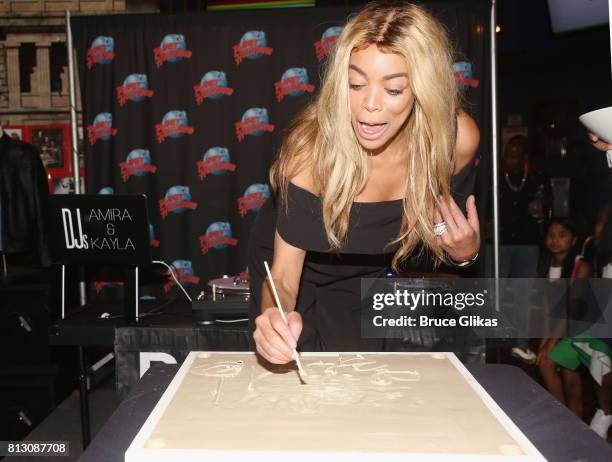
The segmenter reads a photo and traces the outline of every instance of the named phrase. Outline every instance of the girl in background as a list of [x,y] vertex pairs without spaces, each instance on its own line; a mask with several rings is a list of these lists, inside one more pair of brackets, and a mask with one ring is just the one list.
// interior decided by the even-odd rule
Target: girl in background
[[[566,323],[560,320],[557,324],[546,330],[551,333],[550,337],[541,340],[538,356],[536,361],[547,388],[558,400],[564,404],[582,420],[584,412],[582,398],[582,381],[580,373],[577,369],[580,364],[576,351],[572,345],[572,339],[566,338],[561,338],[565,332]],[[579,256],[576,248],[577,234],[576,226],[571,220],[561,217],[555,217],[550,220],[547,226],[545,237],[546,253],[543,258],[539,273],[541,277],[546,277],[550,280],[568,279],[572,280],[585,278],[589,278],[590,266],[583,258]],[[551,319],[550,300],[547,296],[545,302],[545,315],[547,321]]]

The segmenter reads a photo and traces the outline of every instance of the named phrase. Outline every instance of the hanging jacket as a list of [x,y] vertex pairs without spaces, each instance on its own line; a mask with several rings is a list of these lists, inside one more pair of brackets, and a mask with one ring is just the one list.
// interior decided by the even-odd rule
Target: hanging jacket
[[48,266],[50,262],[45,223],[45,205],[49,192],[44,167],[37,150],[33,145],[12,139],[6,133],[2,133],[0,140],[0,251],[7,254],[14,253],[38,253],[42,266]]

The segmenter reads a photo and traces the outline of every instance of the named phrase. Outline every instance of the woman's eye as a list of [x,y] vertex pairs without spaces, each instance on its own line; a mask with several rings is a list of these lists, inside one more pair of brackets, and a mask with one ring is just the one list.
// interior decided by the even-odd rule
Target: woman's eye
[[358,90],[364,86],[365,85],[355,84],[351,84],[350,82],[349,87],[354,90]]
[[395,96],[401,95],[403,92],[403,90],[389,89],[387,89],[387,91],[390,95]]

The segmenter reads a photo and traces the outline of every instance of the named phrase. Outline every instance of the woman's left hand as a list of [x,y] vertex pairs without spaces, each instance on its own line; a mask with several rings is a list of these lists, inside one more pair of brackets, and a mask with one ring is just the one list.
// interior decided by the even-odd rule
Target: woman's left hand
[[438,205],[435,211],[435,223],[446,222],[446,231],[437,237],[439,243],[449,256],[456,262],[461,262],[468,261],[475,257],[480,247],[480,232],[479,221],[474,196],[470,195],[466,201],[467,219],[452,197],[445,198],[439,197]]

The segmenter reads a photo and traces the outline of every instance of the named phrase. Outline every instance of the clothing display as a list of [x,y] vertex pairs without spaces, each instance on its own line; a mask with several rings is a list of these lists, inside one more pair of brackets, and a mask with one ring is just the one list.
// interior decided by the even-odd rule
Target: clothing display
[[32,145],[10,138],[6,133],[0,137],[0,251],[7,254],[16,253],[37,253],[41,266],[48,266],[50,262],[44,214],[46,201],[48,194],[48,187],[44,168],[37,149]]

